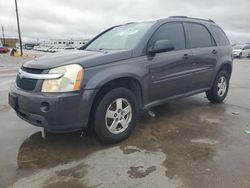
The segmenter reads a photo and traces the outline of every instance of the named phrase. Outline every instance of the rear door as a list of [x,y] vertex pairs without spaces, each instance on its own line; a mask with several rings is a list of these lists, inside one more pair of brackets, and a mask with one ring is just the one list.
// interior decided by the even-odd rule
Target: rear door
[[171,23],[166,23],[160,26],[153,35],[149,42],[148,47],[149,48],[158,40],[170,40],[174,46],[174,50],[167,52],[157,53],[152,57],[148,55],[149,65],[149,69],[151,78],[150,89],[150,101],[160,100],[166,98],[188,92],[190,90],[192,77],[192,73],[190,73],[191,66],[189,57],[192,50],[186,49],[186,42],[184,28],[182,22],[169,22]]
[[215,68],[217,60],[218,55],[217,57],[218,50],[214,40],[208,29],[204,25],[197,23],[191,23],[189,22],[185,23],[185,29],[186,27],[189,43],[189,48],[192,49],[192,69],[193,73],[192,86],[192,90],[194,91],[209,88],[211,83],[212,79],[213,72]]

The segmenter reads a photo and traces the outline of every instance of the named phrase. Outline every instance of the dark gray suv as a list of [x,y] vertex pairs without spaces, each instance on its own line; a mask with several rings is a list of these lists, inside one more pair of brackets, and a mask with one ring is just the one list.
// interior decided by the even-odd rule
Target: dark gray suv
[[34,125],[42,127],[51,132],[69,132],[83,129],[91,126],[98,138],[105,143],[115,143],[128,137],[135,126],[139,113],[159,104],[175,99],[205,92],[209,100],[214,103],[222,102],[227,95],[232,68],[232,48],[223,30],[211,20],[196,19],[183,16],[175,16],[155,21],[132,23],[115,26],[106,30],[91,40],[84,46],[78,50],[57,53],[52,55],[46,56],[27,62],[20,68],[16,79],[16,83],[12,85],[9,95],[9,102],[20,118]]

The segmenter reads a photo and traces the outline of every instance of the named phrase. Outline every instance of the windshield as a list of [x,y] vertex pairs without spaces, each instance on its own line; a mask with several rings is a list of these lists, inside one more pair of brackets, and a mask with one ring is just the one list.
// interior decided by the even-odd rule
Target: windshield
[[242,45],[237,45],[239,46],[234,46],[233,49],[237,50],[241,50],[245,47]]
[[86,50],[112,50],[129,49],[133,49],[140,39],[141,39],[148,29],[154,23],[150,22],[147,22],[143,23],[135,23],[119,26],[112,29],[108,31],[100,36],[87,46]]

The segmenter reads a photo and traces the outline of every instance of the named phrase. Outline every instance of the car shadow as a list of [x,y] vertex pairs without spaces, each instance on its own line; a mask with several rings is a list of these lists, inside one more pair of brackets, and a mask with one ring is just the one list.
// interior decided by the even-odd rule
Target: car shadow
[[[39,131],[29,136],[21,145],[18,152],[17,160],[18,168],[21,169],[37,169],[55,166],[59,164],[64,164],[76,160],[84,158],[97,151],[117,146],[126,153],[126,146],[135,146],[140,149],[144,149],[153,151],[159,149],[159,145],[164,152],[167,152],[175,147],[174,151],[179,152],[178,148],[183,150],[183,148],[179,148],[179,144],[183,142],[182,146],[189,147],[187,140],[188,139],[204,136],[214,137],[221,131],[218,131],[219,127],[203,126],[210,123],[205,121],[214,121],[216,124],[216,119],[211,119],[214,117],[219,117],[225,113],[225,105],[214,105],[204,101],[204,99],[190,98],[168,103],[152,109],[156,115],[156,117],[142,116],[136,128],[128,139],[115,145],[104,145],[99,142],[93,134],[85,134],[81,137],[81,132],[77,132],[64,134],[59,134],[47,133],[43,137],[43,132]],[[204,120],[203,116],[209,118]]]

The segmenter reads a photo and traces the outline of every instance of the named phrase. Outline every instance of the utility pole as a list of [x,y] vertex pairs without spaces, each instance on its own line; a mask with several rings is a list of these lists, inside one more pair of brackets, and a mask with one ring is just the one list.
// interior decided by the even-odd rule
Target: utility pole
[[17,0],[15,0],[16,14],[17,20],[18,32],[20,45],[21,57],[23,55],[22,46],[22,42],[20,29],[19,20],[18,9],[17,4]]
[[5,41],[4,30],[4,26],[2,26],[2,31],[3,39],[2,37],[3,42],[3,46],[5,46]]

